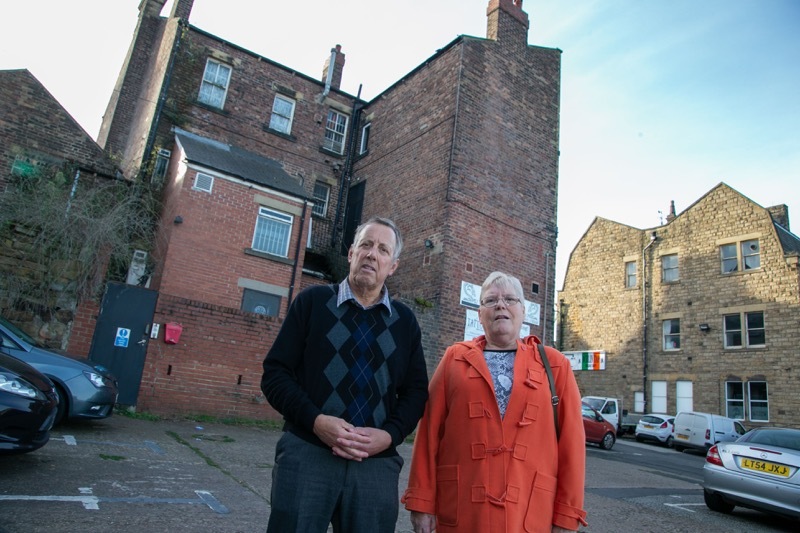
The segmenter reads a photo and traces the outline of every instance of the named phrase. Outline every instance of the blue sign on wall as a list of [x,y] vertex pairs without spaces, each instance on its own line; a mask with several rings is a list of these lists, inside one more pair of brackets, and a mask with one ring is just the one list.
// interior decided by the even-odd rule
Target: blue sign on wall
[[122,347],[127,348],[129,343],[130,335],[131,330],[126,328],[117,328],[117,331],[114,343],[114,347]]

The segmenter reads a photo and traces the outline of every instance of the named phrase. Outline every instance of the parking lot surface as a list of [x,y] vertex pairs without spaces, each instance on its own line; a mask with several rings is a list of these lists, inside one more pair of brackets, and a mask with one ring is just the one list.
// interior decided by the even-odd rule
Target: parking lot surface
[[[48,445],[32,453],[13,456],[0,456],[0,533],[18,533],[34,531],[99,533],[188,531],[243,532],[265,531],[269,512],[269,497],[275,446],[281,431],[245,426],[199,423],[187,420],[147,421],[116,415],[101,421],[57,426]],[[402,509],[396,532],[412,532],[408,512]],[[407,462],[403,471],[405,477],[411,451],[411,444],[402,444],[400,450]],[[402,476],[400,486],[404,488],[408,479]]]

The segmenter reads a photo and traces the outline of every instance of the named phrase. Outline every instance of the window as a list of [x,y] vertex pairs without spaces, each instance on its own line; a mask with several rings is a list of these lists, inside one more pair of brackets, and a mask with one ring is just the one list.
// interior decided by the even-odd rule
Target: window
[[326,149],[339,154],[343,153],[344,147],[345,136],[348,119],[346,115],[337,112],[333,110],[329,110],[326,125],[325,138],[323,146]]
[[201,173],[196,173],[195,180],[192,189],[196,190],[210,193],[212,191],[214,180],[213,176]]
[[668,255],[661,256],[662,268],[662,281],[666,283],[678,281],[679,279],[678,258],[678,254],[672,254]]
[[761,381],[741,382],[737,381],[725,382],[726,400],[726,416],[738,420],[745,420],[747,415],[750,421],[759,422],[769,422],[769,407],[767,382]]
[[291,131],[292,124],[295,107],[295,101],[280,95],[276,95],[273,104],[269,127],[274,130],[289,135]]
[[314,188],[313,196],[315,201],[312,211],[313,215],[324,217],[326,214],[330,191],[330,186],[324,183],[316,182]]
[[725,386],[726,396],[726,417],[738,420],[745,420],[744,405],[744,384],[741,382],[726,382]]
[[371,127],[371,123],[367,123],[367,124],[363,126],[361,133],[361,140],[359,150],[359,154],[364,154],[368,152],[369,138],[370,131]]
[[629,261],[625,263],[625,288],[632,288],[636,287],[637,266],[635,261]]
[[752,239],[736,243],[725,244],[720,246],[721,267],[723,275],[739,271],[751,270],[760,268],[760,248],[758,239]]
[[767,382],[752,381],[748,383],[748,392],[750,421],[769,422],[769,412],[768,393]]
[[253,241],[252,248],[254,250],[282,257],[288,257],[288,250],[293,220],[293,216],[260,206]]
[[663,350],[680,350],[680,319],[675,318],[675,319],[664,320],[662,324],[663,332]]
[[171,150],[159,149],[157,153],[152,177],[154,182],[158,182],[162,181],[166,174],[171,156]]
[[[761,347],[766,345],[765,334],[764,316],[762,311],[723,315],[724,337],[724,347],[729,348],[754,347],[756,346]],[[742,327],[743,323],[745,327],[744,332]]]
[[652,381],[651,404],[649,411],[655,413],[667,413],[667,381],[657,381]]
[[281,297],[276,295],[260,291],[245,288],[243,296],[241,308],[244,311],[269,316],[278,316],[281,302]]
[[221,109],[223,109],[231,73],[230,67],[208,58],[198,97],[198,101],[204,104]]

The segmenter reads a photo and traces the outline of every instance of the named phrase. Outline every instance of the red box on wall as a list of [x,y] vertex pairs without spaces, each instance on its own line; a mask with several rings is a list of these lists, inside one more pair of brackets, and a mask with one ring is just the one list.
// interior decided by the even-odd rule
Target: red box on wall
[[165,323],[165,336],[164,341],[168,344],[176,344],[179,342],[182,331],[182,325],[178,323]]

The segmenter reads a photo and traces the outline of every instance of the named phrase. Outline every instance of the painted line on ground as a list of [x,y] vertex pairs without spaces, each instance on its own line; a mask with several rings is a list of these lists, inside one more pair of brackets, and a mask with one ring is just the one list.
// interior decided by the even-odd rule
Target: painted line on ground
[[[134,448],[145,448],[159,455],[165,455],[166,453],[155,441],[144,441],[144,444],[136,444],[106,441],[81,440],[80,444],[89,444],[121,447]],[[78,441],[73,435],[65,435],[62,437],[51,437],[50,441],[56,441],[63,440],[67,445],[76,446],[80,443]]]
[[[229,509],[223,505],[208,491],[195,490],[198,499],[186,498],[159,498],[137,497],[108,498],[85,494],[78,496],[58,496],[0,495],[0,501],[37,501],[60,502],[77,502],[82,504],[86,510],[99,510],[99,503],[135,503],[158,504],[180,504],[205,505],[218,514],[229,514]],[[86,489],[80,489],[82,493]]]

